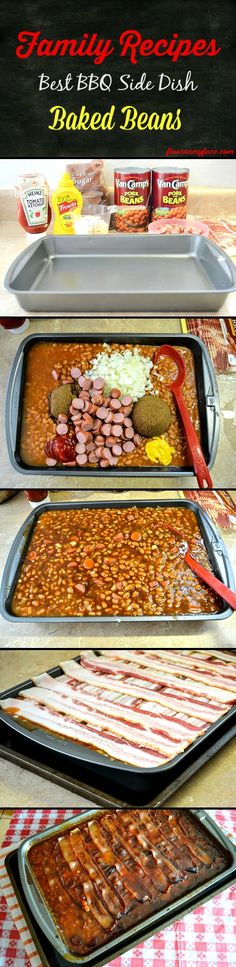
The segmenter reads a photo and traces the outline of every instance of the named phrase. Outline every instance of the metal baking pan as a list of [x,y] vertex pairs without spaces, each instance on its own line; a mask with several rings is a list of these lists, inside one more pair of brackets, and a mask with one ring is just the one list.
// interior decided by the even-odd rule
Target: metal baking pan
[[[18,857],[18,853],[17,849],[13,849],[6,857],[5,864],[14,891],[38,953],[44,967],[68,967],[68,960],[63,957],[49,941],[43,929],[42,930],[33,915],[26,897],[23,892],[19,871]],[[211,820],[211,831],[214,836],[220,836],[220,845],[224,836],[223,848],[226,846],[231,865],[228,882],[222,885],[222,889],[230,887],[235,880],[235,849],[230,841],[216,824]],[[124,944],[121,938],[121,942],[116,951],[116,956],[120,955],[136,943],[136,939],[124,948]],[[188,908],[178,915],[178,919],[196,908],[196,903],[195,899],[188,902]],[[211,889],[206,898],[206,900],[214,897],[219,891],[219,884],[215,887],[211,884]],[[204,824],[206,815],[202,810],[191,810]],[[151,935],[144,930],[139,938],[139,943],[143,943]],[[165,919],[162,928],[170,924],[172,921],[169,913]],[[100,967],[104,961],[97,962],[96,967]]]
[[162,312],[214,312],[220,309],[227,295],[236,290],[236,269],[230,258],[216,245],[203,236],[179,235],[166,236],[146,234],[117,235],[102,236],[49,236],[35,242],[18,255],[8,270],[4,283],[6,290],[16,297],[21,307],[28,313],[110,312]]
[[196,887],[190,891],[185,896],[171,902],[166,907],[149,916],[140,924],[126,930],[117,938],[111,940],[95,951],[82,958],[73,954],[59,935],[52,917],[32,874],[28,856],[30,848],[37,843],[58,833],[63,833],[93,816],[98,814],[98,810],[91,809],[58,825],[27,838],[18,848],[18,855],[19,873],[24,895],[37,923],[52,945],[68,963],[87,966],[105,964],[119,954],[131,948],[170,924],[227,887],[235,881],[236,875],[236,849],[218,825],[202,809],[190,810],[195,823],[202,831],[206,830],[209,836],[225,854],[226,864],[226,869],[206,883]]
[[[184,782],[186,770],[196,771],[200,758],[202,766],[214,752],[219,740],[221,748],[232,736],[236,721],[236,708],[231,708],[228,712],[220,717],[216,722],[209,726],[205,733],[194,740],[189,747],[162,766],[145,769],[120,762],[90,748],[50,734],[38,728],[31,730],[0,709],[0,721],[4,729],[14,741],[16,736],[18,748],[36,757],[43,755],[46,762],[49,756],[52,766],[69,773],[75,773],[79,781],[81,777],[94,788],[102,785],[105,791],[113,792],[126,804],[146,805],[155,798],[161,796],[161,802],[173,794],[176,788]],[[29,688],[34,684],[32,680],[28,680],[0,693],[0,699],[15,698],[21,690]],[[59,665],[49,670],[49,674],[56,678],[63,674]]]
[[25,617],[15,616],[11,609],[11,601],[23,562],[37,521],[42,513],[60,510],[117,507],[181,507],[189,509],[194,512],[214,574],[232,590],[235,590],[234,576],[230,560],[224,543],[215,526],[206,512],[195,502],[187,499],[153,500],[136,500],[114,501],[110,500],[98,501],[70,501],[46,504],[36,507],[30,514],[17,533],[7,558],[3,573],[0,592],[0,610],[3,617],[12,622],[63,623],[79,623],[87,624],[93,622],[98,623],[131,622],[138,623],[146,621],[150,623],[163,622],[213,620],[227,618],[233,613],[231,607],[222,601],[220,611],[214,614],[207,613],[174,615],[142,616],[135,617],[114,615],[104,616],[53,616],[41,617],[31,616]]
[[188,348],[193,355],[200,422],[202,447],[207,466],[211,469],[215,461],[219,438],[220,419],[218,387],[212,363],[205,345],[198,337],[186,335],[159,334],[155,335],[122,333],[102,334],[93,333],[88,335],[68,334],[28,335],[20,344],[10,373],[6,399],[5,421],[7,445],[10,461],[14,468],[22,473],[35,475],[42,474],[49,476],[65,475],[82,478],[86,472],[97,478],[113,476],[114,477],[159,477],[194,476],[193,466],[164,467],[146,466],[148,467],[124,466],[103,470],[99,468],[86,468],[54,467],[52,471],[48,466],[32,466],[24,463],[20,453],[22,410],[27,359],[28,351],[39,342],[68,343],[93,343],[144,345],[152,345],[153,349],[167,342],[172,346]]

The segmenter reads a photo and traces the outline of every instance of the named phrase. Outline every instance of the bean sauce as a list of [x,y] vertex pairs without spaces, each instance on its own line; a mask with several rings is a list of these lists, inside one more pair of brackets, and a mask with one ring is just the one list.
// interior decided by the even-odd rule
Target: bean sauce
[[[105,507],[53,510],[41,514],[37,522],[26,554],[12,599],[12,610],[15,615],[22,616],[124,616],[128,617],[209,613],[218,613],[222,606],[218,597],[194,575],[184,560],[183,541],[187,540],[190,551],[203,566],[210,568],[205,547],[194,512],[182,507]],[[163,529],[162,524],[169,522],[180,530],[180,539],[170,531]]]
[[[23,461],[29,466],[46,466],[45,446],[51,439],[55,432],[55,425],[49,415],[48,395],[58,384],[52,374],[59,375],[61,379],[69,379],[71,375],[71,367],[77,367],[84,372],[89,369],[93,358],[105,348],[103,343],[47,343],[39,342],[29,349],[27,356],[25,380],[24,384],[20,450]],[[171,410],[172,420],[169,429],[163,437],[174,449],[172,464],[179,467],[191,466],[191,458],[181,420],[178,414],[173,395],[167,387],[167,382],[176,376],[176,367],[171,359],[163,357],[158,362],[158,372],[156,367],[151,372],[152,387],[168,404]],[[182,346],[177,348],[184,359],[186,367],[186,378],[183,388],[183,394],[195,429],[200,439],[200,424],[193,353],[187,348]],[[131,467],[154,467],[145,450],[146,438],[140,438],[140,443],[132,452],[122,453],[118,458],[118,466]],[[134,345],[113,343],[106,347],[106,352],[130,350],[134,350]],[[137,347],[144,357],[153,359],[154,346],[141,346],[137,343]],[[93,464],[87,464],[86,472],[93,469]]]

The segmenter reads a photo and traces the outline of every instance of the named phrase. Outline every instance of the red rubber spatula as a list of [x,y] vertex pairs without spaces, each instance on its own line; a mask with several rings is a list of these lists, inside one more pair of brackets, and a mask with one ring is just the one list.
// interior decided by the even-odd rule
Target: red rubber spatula
[[228,603],[233,610],[236,610],[236,593],[231,590],[210,571],[196,561],[189,551],[187,541],[184,540],[179,530],[169,523],[165,525],[162,521],[162,527],[171,531],[178,536],[184,545],[186,545],[186,551],[184,548],[184,560],[190,568],[201,580],[212,588],[222,599]]
[[176,378],[168,384],[168,388],[173,392],[183,423],[187,439],[192,458],[195,474],[200,488],[208,488],[212,489],[213,485],[211,477],[205,461],[201,446],[196,433],[185,402],[182,392],[182,386],[186,377],[186,371],[184,359],[174,347],[167,345],[161,345],[155,352],[153,356],[153,364],[155,366],[160,356],[167,356],[175,361],[178,371]]

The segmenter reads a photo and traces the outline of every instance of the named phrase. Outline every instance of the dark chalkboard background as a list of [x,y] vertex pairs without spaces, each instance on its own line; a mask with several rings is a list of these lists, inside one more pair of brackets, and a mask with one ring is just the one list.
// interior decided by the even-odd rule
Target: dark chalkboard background
[[[5,9],[2,13],[0,22],[1,50],[1,107],[2,157],[33,157],[142,156],[157,157],[164,156],[168,147],[180,149],[187,155],[193,149],[205,148],[215,150],[218,157],[223,149],[236,149],[235,129],[236,81],[236,0],[160,0],[155,0],[151,3],[100,0],[100,4],[60,0],[43,0],[15,2],[5,0]],[[150,77],[156,76],[163,71],[173,77],[184,79],[188,68],[199,87],[195,93],[150,92],[116,92],[116,82],[110,93],[104,94],[72,91],[70,95],[48,91],[40,94],[38,90],[38,76],[43,70],[53,78],[65,77],[67,73],[90,73],[93,68],[99,75],[109,70],[117,83],[120,74],[128,72],[138,80],[143,70]],[[93,67],[91,59],[69,58],[39,58],[34,55],[28,60],[18,60],[15,55],[18,32],[24,30],[41,30],[43,36],[51,39],[81,37],[85,31],[98,33],[99,37],[113,38],[117,52],[100,67]],[[122,31],[129,28],[137,29],[146,37],[170,39],[175,31],[183,38],[190,37],[192,41],[201,37],[209,40],[214,36],[222,50],[219,56],[181,59],[175,64],[167,57],[142,59],[135,67],[119,55],[118,37]],[[78,114],[83,102],[90,111],[100,110],[104,112],[115,102],[117,123],[113,131],[80,132],[66,131],[56,132],[47,130],[51,119],[49,108],[57,103]],[[180,131],[143,131],[124,132],[119,129],[119,108],[130,103],[149,113],[155,109],[160,114],[171,110],[175,117],[176,107],[181,107],[182,126]]]

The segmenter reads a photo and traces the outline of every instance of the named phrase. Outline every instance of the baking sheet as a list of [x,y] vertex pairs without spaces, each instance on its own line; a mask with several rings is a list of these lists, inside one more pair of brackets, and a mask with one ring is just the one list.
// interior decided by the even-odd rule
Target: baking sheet
[[103,236],[49,236],[35,242],[17,256],[7,272],[4,283],[6,289],[17,298],[20,306],[28,312],[92,312],[99,308],[100,312],[156,311],[193,312],[219,310],[227,294],[236,290],[236,270],[232,261],[219,247],[202,236],[181,235],[161,236],[148,234],[140,235],[117,235]]
[[[121,787],[112,780],[110,773],[99,778],[99,789],[94,771],[91,776],[86,775],[86,771],[80,766],[78,776],[78,768],[75,758],[72,764],[59,762],[56,767],[57,755],[54,750],[45,750],[42,745],[34,749],[34,757],[31,757],[27,738],[23,740],[24,754],[22,750],[22,739],[20,735],[7,727],[5,723],[2,723],[1,735],[4,745],[0,743],[0,757],[49,781],[100,806],[144,806],[159,807],[168,800],[199,770],[233,738],[235,738],[235,724],[224,732],[220,738],[210,744],[210,748],[200,755],[195,756],[192,763],[182,770],[180,768],[176,769],[176,778],[163,788],[158,787],[158,793],[156,794],[153,782],[151,792],[139,794],[137,790],[126,789],[123,793]],[[126,797],[121,799],[121,795]]]

